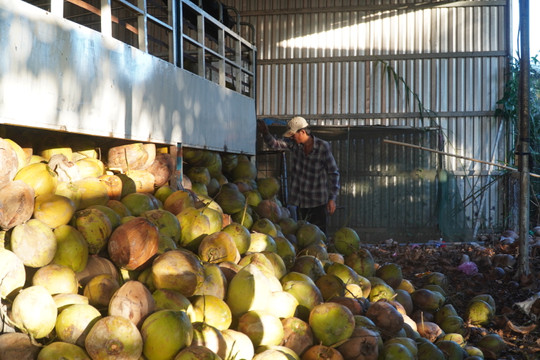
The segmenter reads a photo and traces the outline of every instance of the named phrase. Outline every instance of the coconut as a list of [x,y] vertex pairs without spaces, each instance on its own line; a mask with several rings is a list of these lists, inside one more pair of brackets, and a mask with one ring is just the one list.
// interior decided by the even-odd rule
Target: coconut
[[271,236],[264,233],[252,232],[250,235],[250,245],[247,252],[254,252],[271,251],[275,252],[277,249],[275,241]]
[[342,355],[334,348],[322,345],[314,345],[305,351],[302,356],[302,360],[342,360],[344,359]]
[[193,207],[189,207],[180,212],[177,216],[180,224],[181,232],[181,236],[180,245],[196,253],[203,238],[210,233],[211,226],[208,217],[202,213],[202,211]]
[[246,203],[250,206],[254,208],[256,208],[260,203],[263,199],[261,195],[258,190],[254,189],[252,189],[244,191],[239,187],[239,189],[244,195],[246,199]]
[[273,177],[267,177],[265,178],[261,178],[256,180],[258,190],[263,200],[264,199],[271,199],[275,197],[278,193],[280,188],[280,184],[277,178]]
[[231,176],[234,182],[241,179],[255,179],[257,174],[257,170],[255,164],[250,161],[246,158],[241,157],[237,159],[237,164],[231,171]]
[[335,232],[333,236],[333,240],[335,248],[343,255],[348,255],[355,252],[359,249],[360,245],[360,239],[357,233],[354,229],[347,227],[342,227]]
[[227,289],[226,302],[228,304],[233,316],[239,316],[251,310],[265,310],[269,301],[271,292],[268,278],[264,274],[257,266],[250,264],[240,270],[231,280]]
[[309,245],[298,252],[298,256],[307,255],[311,255],[317,258],[323,262],[325,262],[329,260],[326,245],[322,243],[314,243],[310,245]]
[[70,267],[54,264],[48,264],[38,269],[34,274],[32,278],[32,285],[39,285],[45,287],[51,295],[62,293],[72,293],[74,294],[78,292],[78,283],[75,272]]
[[200,209],[202,213],[203,214],[208,218],[209,222],[209,231],[208,233],[210,234],[221,231],[223,227],[224,219],[224,215],[222,211],[214,209],[208,206],[206,206]]
[[[99,179],[95,178],[85,178],[73,182],[72,184],[75,188],[76,194],[72,195],[79,198],[74,200],[78,210],[87,208],[92,205],[106,205],[109,199],[108,190],[106,186]],[[66,196],[70,198],[69,194],[60,194]],[[56,193],[58,194],[58,190]]]
[[402,289],[396,289],[395,292],[396,297],[393,299],[403,306],[404,310],[407,315],[411,315],[414,309],[414,307],[411,295],[406,291]]
[[244,255],[249,248],[251,242],[251,238],[249,230],[244,226],[236,222],[232,222],[232,223],[224,227],[222,231],[230,235],[235,243],[238,251],[239,251],[240,255]]
[[466,310],[466,318],[468,322],[473,325],[483,326],[487,326],[493,319],[495,314],[493,308],[486,302],[482,300],[477,299],[469,303]]
[[[0,335],[0,359],[36,360],[36,358],[42,347],[37,344],[26,334],[18,332],[13,332],[11,333],[7,332]],[[40,358],[39,360],[49,360]],[[81,360],[86,360],[85,358],[81,358]]]
[[377,360],[382,342],[380,335],[376,331],[361,327],[357,327],[350,338],[337,347],[337,348],[346,360],[354,359]]
[[228,329],[232,322],[232,313],[226,302],[216,296],[210,295],[198,295],[192,297],[191,301],[193,308],[193,317],[190,318],[191,322],[203,322],[221,331],[222,330]]
[[376,271],[375,275],[383,280],[390,286],[395,289],[399,286],[403,278],[402,271],[401,267],[394,263],[386,263],[379,267]]
[[[39,353],[36,360],[51,360],[55,359],[76,360],[91,360],[91,359],[83,348],[74,344],[66,342],[59,341],[55,341],[44,346]],[[22,359],[19,356],[18,359]]]
[[97,209],[88,208],[76,212],[73,219],[74,225],[83,236],[88,244],[88,250],[90,254],[97,254],[106,247],[109,237],[112,232],[112,226],[108,217],[101,211]]
[[211,176],[207,168],[206,167],[198,166],[193,166],[195,167],[191,167],[186,170],[186,175],[190,178],[193,183],[198,183],[202,184],[207,185],[210,183]]
[[44,194],[55,193],[58,182],[56,173],[46,164],[42,163],[37,163],[33,164],[29,164],[18,171],[12,180],[20,180],[32,187],[36,196]]
[[260,218],[254,222],[251,228],[251,231],[256,232],[263,233],[273,237],[277,236],[277,229],[274,223],[273,222],[266,218]]
[[301,355],[310,347],[314,345],[314,338],[312,330],[308,323],[296,317],[289,317],[281,320],[284,331],[284,336],[280,344],[294,351],[296,354]]
[[163,208],[168,211],[176,215],[177,215],[183,210],[189,207],[194,207],[194,201],[192,196],[190,192],[185,190],[178,190],[168,195],[163,204]]
[[276,244],[276,250],[277,254],[281,257],[284,263],[287,270],[289,270],[293,265],[295,261],[296,257],[296,251],[292,243],[286,238],[282,236],[275,236],[274,240]]
[[[142,354],[143,348],[143,339],[140,332],[134,324],[126,318],[119,316],[107,316],[98,320],[90,330],[85,339],[85,348],[92,359],[114,359],[138,360]],[[172,333],[167,333],[170,335],[166,338],[172,337]]]
[[159,187],[163,186],[168,182],[172,175],[174,171],[174,159],[171,154],[165,153],[157,153],[153,162],[147,169],[154,177],[155,181],[155,187]]
[[83,270],[77,273],[77,278],[81,286],[85,287],[84,286],[95,276],[103,274],[108,274],[115,279],[119,279],[119,275],[118,270],[115,266],[109,259],[95,255],[92,255],[88,257],[86,266]]
[[139,216],[145,212],[151,210],[153,210],[158,208],[152,198],[148,194],[142,193],[131,193],[121,198],[121,201],[129,210],[133,216]]
[[0,298],[4,299],[20,289],[24,286],[26,279],[26,273],[23,262],[16,254],[9,250],[0,247],[0,279],[3,279],[0,283]]
[[255,209],[255,212],[262,218],[266,218],[270,220],[275,223],[279,223],[279,222],[283,217],[282,209],[276,202],[268,199],[267,199],[260,202]]
[[291,294],[287,292],[281,290],[271,292],[270,298],[266,310],[266,312],[273,314],[281,319],[292,317],[296,314],[298,303],[297,299]]
[[270,261],[273,271],[273,273],[277,279],[279,279],[283,277],[287,272],[287,270],[284,262],[280,255],[274,252],[270,251],[265,251],[261,253]]
[[439,324],[441,330],[445,333],[456,333],[464,336],[467,332],[464,321],[460,316],[449,315],[444,318]]
[[16,180],[14,181],[10,181],[1,187],[0,198],[0,229],[8,230],[29,220],[32,216],[34,208],[34,189],[21,180]]
[[278,223],[280,227],[283,234],[295,234],[298,229],[298,225],[296,221],[292,218],[290,217],[286,217],[281,219],[280,219]]
[[58,314],[55,325],[56,336],[62,341],[84,347],[85,340],[88,333],[94,324],[102,317],[100,312],[94,307],[88,304],[74,304],[67,306]]
[[135,325],[139,327],[148,315],[155,311],[156,306],[155,301],[150,292],[141,282],[133,280],[129,280],[122,285],[112,296],[109,302],[108,309],[108,314],[113,315],[122,316],[128,319]]
[[275,315],[266,313],[262,311],[250,310],[238,318],[238,331],[245,333],[250,338],[256,348],[258,345],[276,345],[280,344],[284,337],[283,326],[279,318]]
[[226,329],[221,332],[225,343],[225,350],[226,354],[224,358],[228,360],[233,360],[252,359],[254,355],[254,349],[253,344],[248,336],[245,334],[236,330],[230,329]]
[[430,272],[421,277],[421,278],[424,282],[424,284],[433,284],[438,285],[444,289],[446,292],[446,290],[448,286],[448,280],[445,274],[438,272]]
[[120,200],[122,196],[122,189],[123,185],[122,180],[119,176],[110,174],[103,174],[98,177],[98,180],[104,184],[107,189],[107,193],[110,200]]
[[400,284],[397,288],[396,290],[403,290],[410,294],[416,290],[414,286],[410,280],[406,279],[402,279],[401,283]]
[[352,335],[355,325],[355,321],[352,313],[347,307],[337,303],[331,302],[327,302],[314,306],[309,315],[309,324],[316,338],[325,346],[331,346],[348,339]]
[[221,207],[226,214],[233,214],[243,210],[246,203],[246,199],[244,195],[239,191],[238,186],[233,183],[227,183],[222,185],[218,194],[216,195],[215,200]]
[[417,322],[417,330],[420,335],[424,338],[428,339],[429,341],[434,342],[442,335],[443,335],[443,332],[439,326],[435,323],[428,321],[424,321],[420,322]]
[[3,165],[3,170],[0,174],[0,188],[4,187],[8,183],[13,180],[16,175],[22,168],[19,168],[19,161],[17,153],[11,145],[4,139],[0,138],[0,160]]
[[142,169],[146,168],[155,160],[155,146],[153,151],[147,146],[141,143],[134,143],[130,144],[122,145],[111,147],[108,151],[108,168],[121,170],[124,172],[129,170]]
[[284,347],[276,346],[261,346],[257,348],[257,352],[253,358],[253,360],[300,360],[297,354],[296,354],[289,349]]
[[163,204],[164,204],[166,200],[171,194],[175,192],[175,191],[170,185],[166,184],[160,186],[158,186],[154,192],[154,196]]
[[225,356],[226,352],[226,344],[220,331],[214,327],[202,322],[193,322],[193,340],[192,345],[201,346],[208,348],[220,356]]
[[196,345],[192,345],[185,348],[178,353],[174,358],[174,360],[221,360],[221,357],[207,347]]
[[299,272],[304,274],[310,277],[314,282],[321,276],[325,274],[325,271],[321,261],[313,256],[309,255],[304,255],[296,258],[295,262],[289,271]]
[[375,262],[369,250],[363,248],[359,248],[357,252],[345,256],[345,264],[347,265],[357,272],[358,274],[367,278],[371,277],[375,275]]
[[394,306],[387,302],[382,300],[379,300],[371,304],[366,313],[366,316],[374,322],[382,331],[384,336],[385,335],[391,336],[395,334],[403,328],[404,321],[403,317],[397,310]]
[[381,299],[385,300],[389,300],[395,297],[395,292],[392,287],[387,284],[382,279],[374,277],[370,277],[369,280],[371,284],[371,288],[369,292],[368,299],[372,302],[376,302]]
[[108,242],[108,253],[111,260],[119,267],[128,270],[134,270],[139,268],[152,258],[157,253],[159,241],[159,232],[156,226],[146,219],[141,217],[137,217],[121,225],[112,232]]
[[53,295],[53,299],[58,309],[58,313],[62,312],[66,308],[71,305],[79,304],[88,305],[89,303],[88,298],[83,295],[70,293],[61,293]]
[[75,164],[78,169],[79,175],[81,179],[92,177],[97,178],[105,173],[105,166],[102,161],[96,158],[83,158],[76,161],[75,160]]
[[55,194],[64,196],[68,198],[73,201],[77,210],[82,209],[81,202],[82,194],[82,190],[77,182],[60,182],[55,190]]
[[303,320],[308,320],[310,311],[317,305],[321,304],[324,300],[320,291],[313,281],[297,280],[289,280],[282,283],[283,290],[293,295],[297,299],[298,303],[297,312],[296,316]]
[[203,263],[204,273],[204,280],[200,287],[195,291],[194,295],[212,295],[217,297],[221,299],[225,298],[228,281],[224,273],[220,267],[216,264],[210,263]]
[[[142,336],[144,344],[143,352],[146,358],[151,359],[170,359],[182,349],[190,345],[193,339],[193,327],[187,315],[184,311],[168,310],[160,310],[153,313],[146,318],[142,324],[140,332]],[[162,335],[167,333],[167,337]]]
[[348,266],[344,264],[338,263],[333,263],[326,266],[325,270],[327,274],[331,274],[336,276],[342,280],[344,284],[359,284],[359,277],[357,273],[353,269]]
[[435,320],[437,324],[439,324],[443,322],[446,317],[451,316],[458,316],[458,314],[456,310],[452,304],[444,304],[435,314]]
[[440,340],[434,344],[442,351],[445,356],[445,358],[450,360],[457,359],[463,359],[466,357],[466,353],[460,345],[454,341],[448,340]]
[[11,236],[11,249],[22,261],[25,266],[37,268],[47,265],[53,260],[57,247],[56,239],[51,228],[37,219],[30,219],[25,223],[15,226],[12,231]]
[[412,300],[414,305],[419,309],[424,311],[433,312],[437,311],[444,303],[445,299],[444,299],[443,295],[437,292],[428,289],[422,288],[414,291],[411,295]]
[[319,277],[315,282],[320,291],[322,295],[324,300],[327,301],[335,297],[344,296],[345,292],[345,285],[340,278],[333,274],[326,274]]
[[490,305],[493,310],[494,314],[496,311],[496,303],[493,297],[489,294],[481,294],[473,297],[470,301],[471,302],[478,300],[480,300],[484,301]]
[[225,277],[227,282],[228,284],[236,274],[243,266],[240,265],[232,262],[222,262],[218,264],[218,265],[221,271]]
[[[242,225],[248,229],[248,231],[251,227],[253,223],[253,218],[251,214],[247,211],[239,211],[239,212],[232,214],[231,217],[232,221],[236,222]],[[248,208],[245,209],[248,210]]]
[[118,213],[108,206],[104,205],[92,205],[87,208],[92,209],[97,209],[104,213],[109,219],[113,231],[114,230],[122,223],[122,218]]
[[[17,171],[27,165],[29,161],[29,157],[22,148],[21,146],[14,141],[10,139],[0,139],[0,146],[2,149],[2,164],[7,164],[9,160],[11,163],[13,160],[13,152],[17,158],[16,167],[12,166],[6,167],[6,169],[11,169],[10,171],[6,171],[6,174],[9,178],[11,180]],[[13,151],[9,151],[10,147]]]
[[271,276],[275,276],[274,266],[269,258],[262,253],[258,252],[253,252],[255,253],[250,253],[244,256],[238,263],[242,268],[250,264],[255,266],[264,273],[267,277]]
[[185,311],[191,319],[193,315],[193,307],[191,303],[188,298],[183,295],[178,291],[169,289],[157,289],[152,293],[152,297],[154,298],[156,310],[171,309],[169,310]]
[[57,315],[57,308],[53,299],[48,290],[44,287],[39,285],[30,286],[20,291],[15,298],[12,304],[11,318],[18,328],[22,329],[36,339],[40,339],[49,335],[55,326]]
[[222,163],[222,170],[226,173],[230,173],[238,164],[238,158],[237,154],[223,153],[220,154],[221,157]]
[[392,343],[386,344],[383,346],[382,355],[381,353],[383,359],[392,360],[411,360],[415,359],[415,357],[406,346],[400,343]]
[[315,225],[310,223],[302,223],[299,227],[296,233],[297,244],[300,249],[302,249],[312,244],[317,243],[324,243],[326,237],[322,231]]
[[108,308],[110,300],[115,292],[121,287],[117,279],[110,274],[102,274],[94,276],[84,287],[83,294],[89,299],[89,304],[94,306],[100,310]]
[[445,360],[446,358],[444,354],[437,346],[430,342],[423,342],[417,345],[418,350],[417,355],[418,360]]
[[199,288],[204,280],[204,269],[199,260],[193,253],[186,250],[179,249],[166,252],[158,256],[153,262],[151,270],[152,281],[157,289],[170,289],[177,290],[185,296],[189,297],[193,295],[195,291]]

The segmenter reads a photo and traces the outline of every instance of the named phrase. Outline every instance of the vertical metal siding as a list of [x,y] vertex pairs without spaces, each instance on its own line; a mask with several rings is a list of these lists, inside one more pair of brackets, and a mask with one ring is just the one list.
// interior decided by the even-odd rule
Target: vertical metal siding
[[[507,0],[450,1],[434,0],[346,0],[342,1],[226,0],[228,4],[236,7],[245,19],[257,27],[258,75],[257,113],[259,118],[288,119],[295,115],[303,115],[315,126],[337,126],[440,127],[444,143],[444,151],[485,161],[506,161],[507,129],[494,115],[497,100],[502,97],[509,49],[506,27],[509,5]],[[426,224],[434,220],[421,211],[421,203],[401,191],[414,189],[423,182],[403,184],[398,176],[381,176],[380,171],[386,165],[388,173],[397,170],[387,165],[394,161],[414,163],[417,159],[405,148],[386,146],[377,154],[372,153],[365,139],[353,139],[344,144],[342,140],[333,142],[340,166],[348,171],[342,191],[343,197],[356,198],[359,228],[371,225],[384,227],[389,219],[403,221],[395,212],[399,212],[412,224]],[[466,226],[487,230],[500,228],[504,222],[503,184],[500,169],[443,155],[441,166],[456,177],[455,187],[465,206]],[[422,201],[432,204],[437,200],[432,188],[424,182]],[[357,199],[368,199],[370,204],[386,204],[386,215],[372,211]],[[404,80],[396,86],[393,77],[383,72],[383,60]],[[417,95],[425,108],[433,112],[420,117],[420,109],[414,95],[407,92],[406,85]],[[408,141],[423,141],[436,149],[437,143],[432,140],[408,137]],[[336,225],[347,221],[344,215],[335,219]],[[400,205],[395,209],[392,199],[400,199]],[[376,160],[366,159],[367,154],[377,156]]]

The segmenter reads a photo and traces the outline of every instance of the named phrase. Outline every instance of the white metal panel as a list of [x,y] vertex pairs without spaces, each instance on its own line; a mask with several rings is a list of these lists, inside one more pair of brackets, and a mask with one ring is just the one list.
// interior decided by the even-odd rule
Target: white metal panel
[[65,20],[20,1],[0,0],[0,48],[2,52],[0,63],[0,123],[34,127],[168,144],[180,142],[188,146],[251,154],[255,152],[255,105],[253,99],[220,86],[116,40]]

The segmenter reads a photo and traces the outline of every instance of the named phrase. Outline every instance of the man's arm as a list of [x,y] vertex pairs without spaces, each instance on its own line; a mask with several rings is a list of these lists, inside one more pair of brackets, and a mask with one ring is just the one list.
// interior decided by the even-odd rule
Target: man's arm
[[329,214],[333,214],[336,209],[336,201],[337,197],[340,187],[340,175],[338,167],[334,157],[329,146],[328,145],[327,152],[327,169],[328,183],[329,199],[327,203],[327,210]]
[[266,145],[275,150],[285,150],[289,148],[289,143],[285,140],[281,139],[277,139],[270,133],[266,124],[263,120],[257,120],[257,128],[258,132],[262,134],[264,142],[266,143]]

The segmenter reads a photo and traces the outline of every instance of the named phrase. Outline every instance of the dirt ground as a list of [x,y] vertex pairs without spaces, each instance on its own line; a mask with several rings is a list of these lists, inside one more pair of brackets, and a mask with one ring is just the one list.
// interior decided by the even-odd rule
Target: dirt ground
[[[423,274],[429,272],[440,272],[446,274],[448,281],[447,301],[453,305],[460,316],[464,317],[469,300],[476,295],[489,293],[496,301],[496,316],[487,328],[470,327],[466,340],[473,345],[478,338],[487,333],[498,333],[505,341],[508,348],[497,358],[503,360],[540,359],[540,300],[536,301],[528,313],[516,304],[534,298],[535,294],[540,294],[540,249],[532,248],[530,252],[530,276],[517,278],[518,241],[509,244],[503,236],[483,237],[478,243],[462,244],[421,245],[395,244],[369,247],[370,252],[378,263],[393,262],[401,266],[404,277],[420,288]],[[463,261],[468,259],[475,264],[478,270],[476,274],[466,274],[459,266]]]

